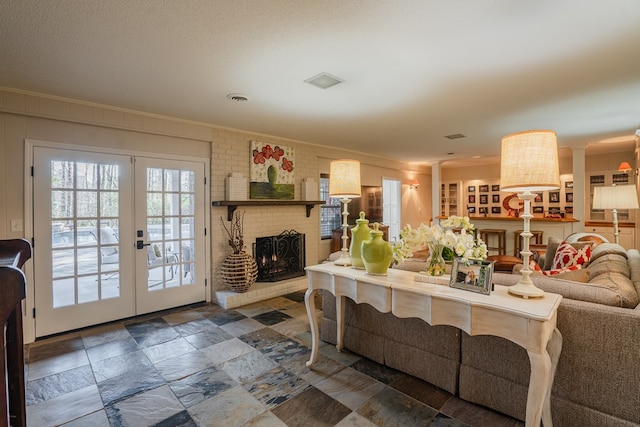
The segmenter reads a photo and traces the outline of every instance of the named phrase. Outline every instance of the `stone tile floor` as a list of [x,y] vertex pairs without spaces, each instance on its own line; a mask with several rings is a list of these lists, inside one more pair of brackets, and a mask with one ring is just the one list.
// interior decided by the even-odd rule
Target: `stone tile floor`
[[427,383],[348,352],[337,352],[332,345],[321,343],[319,361],[314,370],[307,369],[305,363],[309,356],[310,335],[302,291],[233,310],[226,310],[216,305],[202,304],[139,317],[41,340],[27,347],[27,421],[30,426],[219,426],[523,426],[521,422],[461,400]]

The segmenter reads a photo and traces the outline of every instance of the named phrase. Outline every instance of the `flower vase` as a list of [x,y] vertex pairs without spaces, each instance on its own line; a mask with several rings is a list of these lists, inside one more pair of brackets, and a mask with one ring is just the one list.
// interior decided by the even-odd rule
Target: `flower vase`
[[445,261],[443,257],[443,252],[444,246],[440,244],[429,244],[430,257],[427,268],[427,274],[433,276],[440,276],[444,275],[446,270],[445,265]]

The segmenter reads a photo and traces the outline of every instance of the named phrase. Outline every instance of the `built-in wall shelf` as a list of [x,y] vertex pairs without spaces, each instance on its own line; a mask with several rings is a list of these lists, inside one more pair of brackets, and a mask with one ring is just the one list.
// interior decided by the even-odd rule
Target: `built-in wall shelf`
[[306,217],[310,217],[311,210],[315,205],[324,204],[326,201],[287,200],[247,200],[245,201],[213,201],[212,205],[217,207],[220,206],[226,206],[228,213],[227,217],[230,222],[233,218],[233,214],[238,206],[290,206],[294,205],[301,206],[306,206]]

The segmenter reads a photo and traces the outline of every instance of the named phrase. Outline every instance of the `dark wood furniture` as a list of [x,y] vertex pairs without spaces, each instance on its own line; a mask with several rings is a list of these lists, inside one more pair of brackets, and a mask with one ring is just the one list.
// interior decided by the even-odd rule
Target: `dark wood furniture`
[[[333,230],[332,230],[331,253],[337,252],[342,249],[342,242],[343,228],[338,228]],[[388,226],[380,224],[378,229],[383,232],[383,239],[388,241]],[[349,239],[347,242],[349,245],[351,237],[351,230],[352,226],[348,226],[347,235]],[[372,224],[368,225],[372,228]]]
[[26,426],[24,363],[22,317],[22,301],[26,296],[26,278],[20,269],[31,256],[32,252],[30,243],[23,239],[14,239],[10,240],[0,240],[0,318],[3,328],[0,356],[0,376],[2,380],[0,387],[0,425],[19,426]]

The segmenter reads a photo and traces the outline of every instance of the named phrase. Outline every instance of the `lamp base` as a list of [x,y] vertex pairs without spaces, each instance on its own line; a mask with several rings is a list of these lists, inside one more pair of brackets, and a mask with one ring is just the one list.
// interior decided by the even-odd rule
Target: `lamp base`
[[525,299],[532,298],[544,298],[544,291],[538,288],[532,284],[522,283],[520,282],[515,285],[508,287],[508,293],[512,295],[521,297]]
[[343,250],[341,256],[336,260],[334,262],[335,265],[344,266],[350,266],[352,265],[351,260],[348,254],[348,251],[346,255]]

